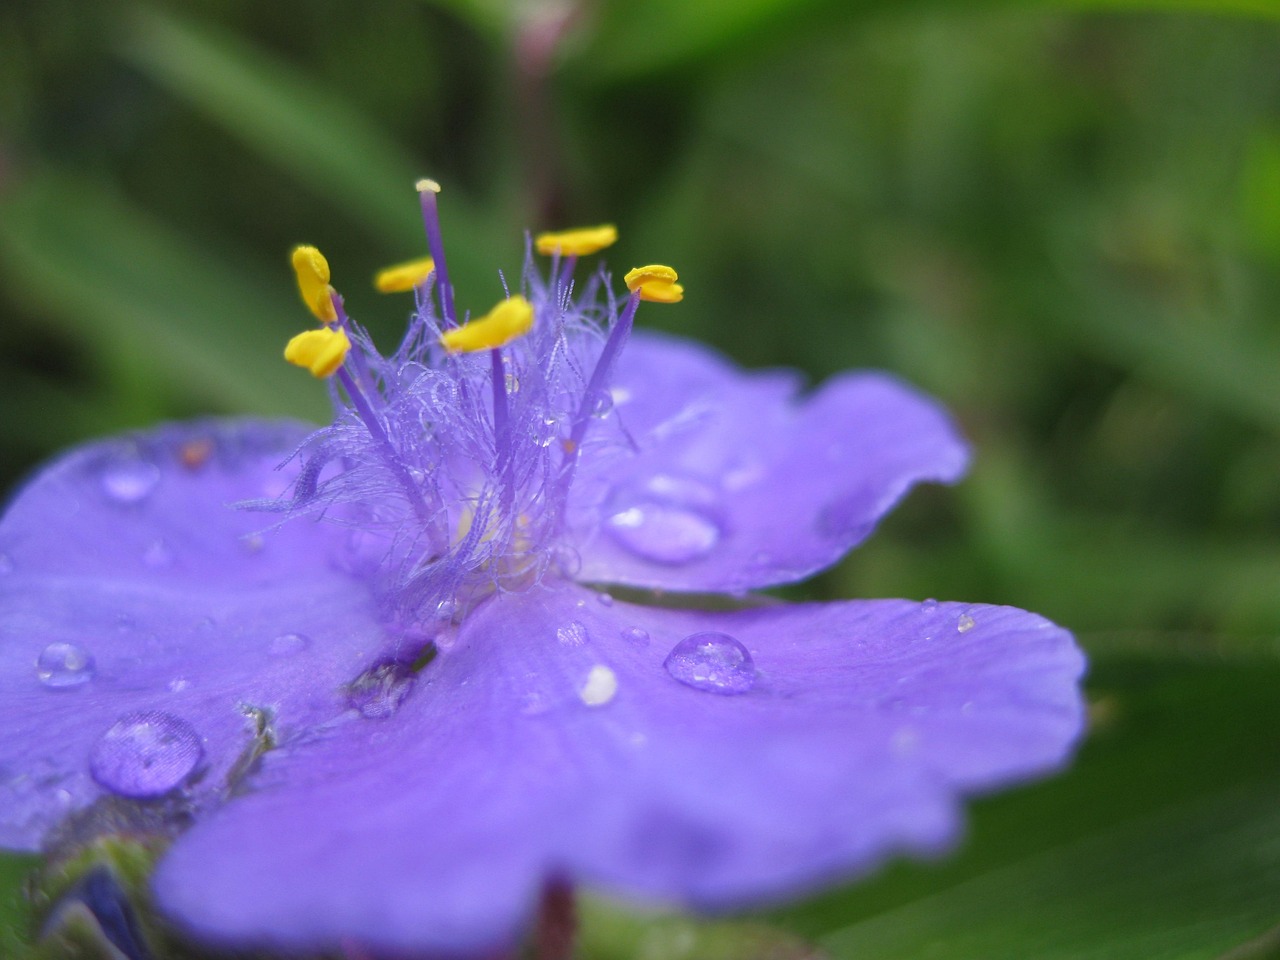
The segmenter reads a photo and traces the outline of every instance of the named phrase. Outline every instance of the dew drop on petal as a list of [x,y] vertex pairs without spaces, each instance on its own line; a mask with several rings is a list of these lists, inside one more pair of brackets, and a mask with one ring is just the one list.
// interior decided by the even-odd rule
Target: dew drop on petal
[[967,614],[963,614],[958,619],[956,625],[957,632],[965,633],[972,629],[975,625],[975,620]]
[[385,719],[394,715],[412,690],[415,680],[408,664],[394,660],[385,660],[371,666],[346,687],[346,697],[348,706],[356,710],[364,717],[370,719]]
[[300,633],[288,633],[274,636],[268,646],[269,652],[272,656],[283,657],[291,656],[305,650],[311,643],[310,638]]
[[597,393],[591,400],[591,415],[598,418],[602,418],[607,417],[614,407],[614,399],[611,393],[607,389]]
[[598,664],[591,667],[585,682],[579,692],[579,697],[584,704],[592,707],[603,706],[612,700],[617,693],[618,685],[618,680],[614,671],[606,666]]
[[160,480],[160,470],[155,464],[138,458],[123,458],[114,460],[106,464],[101,475],[101,485],[104,493],[111,501],[124,505],[137,504],[144,500],[154,491]]
[[606,522],[611,535],[624,547],[643,559],[662,564],[679,565],[703,558],[715,548],[721,537],[721,527],[708,514],[694,507],[652,500],[639,502],[613,513]]
[[650,641],[650,636],[648,632],[642,628],[633,626],[622,629],[621,634],[622,638],[631,644],[642,647],[647,646]]
[[574,621],[557,629],[557,639],[564,645],[572,647],[581,647],[589,637],[584,625],[578,621]]
[[611,607],[615,601],[612,595],[606,592],[602,592],[597,595],[598,602],[605,607]]
[[932,612],[938,608],[938,601],[932,598],[928,598],[921,603],[921,609],[925,612]]
[[754,686],[756,674],[753,660],[748,650],[735,638],[727,634],[716,632],[702,632],[687,636],[674,647],[664,662],[664,667],[673,678],[695,689],[726,695],[744,694]]
[[435,611],[435,615],[437,619],[446,621],[453,620],[459,612],[460,605],[456,599],[448,598],[439,602],[436,606]]
[[175,693],[180,693],[190,688],[192,684],[190,680],[185,678],[176,678],[167,684],[169,691]]
[[51,689],[67,689],[81,686],[93,678],[94,670],[94,661],[91,655],[75,644],[63,642],[50,643],[36,659],[37,677],[44,686]]
[[162,711],[144,711],[125,715],[103,734],[90,753],[90,772],[96,782],[104,788],[121,796],[143,798],[160,796],[179,786],[194,772],[203,757],[203,748],[195,729],[185,720]]

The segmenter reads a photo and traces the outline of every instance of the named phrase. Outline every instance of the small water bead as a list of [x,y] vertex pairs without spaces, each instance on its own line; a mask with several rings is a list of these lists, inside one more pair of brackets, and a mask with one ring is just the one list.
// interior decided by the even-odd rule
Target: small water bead
[[460,608],[459,602],[451,597],[438,602],[435,609],[435,615],[438,620],[449,621],[453,620],[459,612]]
[[51,689],[66,689],[78,687],[90,681],[94,674],[94,660],[90,654],[75,644],[63,642],[54,642],[45,647],[36,660],[37,677],[43,685]]
[[957,621],[956,628],[959,633],[965,633],[972,629],[976,624],[975,620],[967,614],[962,614]]
[[101,484],[104,494],[111,500],[122,505],[130,505],[142,502],[153,492],[159,483],[161,472],[155,464],[138,458],[124,458],[111,461],[105,467],[101,475]]
[[928,612],[930,613],[936,610],[938,606],[938,601],[932,598],[928,598],[921,603],[921,608],[924,612]]
[[269,652],[272,656],[281,657],[292,656],[308,648],[311,643],[310,638],[300,633],[287,633],[273,637],[268,646]]
[[614,399],[612,395],[609,391],[605,390],[598,393],[592,398],[591,415],[598,418],[606,418],[614,408]]
[[579,697],[584,704],[591,707],[603,706],[614,698],[618,689],[618,679],[614,671],[607,666],[596,664],[590,670],[586,680],[579,693]]
[[579,647],[585,644],[588,638],[586,627],[580,621],[575,621],[557,629],[557,639],[564,645],[572,647]]
[[735,638],[727,634],[716,632],[701,632],[687,636],[674,647],[664,662],[664,667],[674,679],[696,689],[724,695],[734,695],[746,693],[754,686],[756,679],[754,662],[748,650]]
[[190,688],[192,684],[190,680],[185,678],[176,678],[169,682],[167,686],[170,692],[177,693],[181,693]]
[[348,707],[356,710],[364,717],[370,719],[385,719],[394,715],[412,690],[415,680],[409,664],[394,660],[384,660],[372,666],[348,685],[346,689]]
[[597,595],[598,602],[605,607],[611,607],[614,603],[614,599],[610,593],[602,592]]
[[97,741],[90,754],[90,771],[95,781],[105,789],[122,796],[142,799],[160,796],[179,786],[195,771],[203,757],[203,748],[198,735],[190,723],[174,715],[159,711],[145,711],[128,714],[120,719]]
[[642,647],[647,646],[650,641],[650,636],[647,631],[639,627],[633,626],[622,629],[621,634],[622,638],[631,644]]

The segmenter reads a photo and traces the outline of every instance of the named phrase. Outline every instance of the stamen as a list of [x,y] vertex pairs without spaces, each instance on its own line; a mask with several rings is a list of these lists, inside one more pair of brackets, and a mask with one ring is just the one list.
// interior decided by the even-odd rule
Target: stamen
[[517,295],[499,303],[487,314],[462,326],[444,331],[440,337],[440,342],[449,353],[472,352],[498,348],[527,333],[533,325],[533,307],[523,295]]
[[667,303],[681,302],[683,295],[683,286],[676,282],[678,278],[676,271],[670,267],[663,265],[651,265],[634,268],[625,275],[624,281],[629,290],[634,293],[638,291],[641,299],[652,302]]
[[291,258],[302,300],[316,317],[323,322],[333,322],[336,318],[330,300],[330,269],[326,259],[315,246],[302,245],[294,248]]
[[351,347],[351,343],[344,329],[326,327],[321,329],[305,331],[292,338],[285,347],[284,357],[287,362],[307,369],[318,379],[329,378],[341,367]]
[[535,237],[534,245],[537,253],[548,256],[555,254],[574,257],[593,254],[614,244],[617,240],[618,234],[615,225],[605,224],[596,227],[580,228],[557,232],[544,232]]
[[457,324],[452,287],[449,281],[445,258],[442,235],[439,222],[437,196],[441,188],[436,181],[425,178],[419,180],[415,185],[420,197],[420,202],[429,249],[434,262],[441,305],[441,313],[447,326],[454,328]]
[[383,293],[406,292],[418,287],[434,271],[434,260],[430,257],[422,257],[385,268],[375,275],[374,282],[376,289]]

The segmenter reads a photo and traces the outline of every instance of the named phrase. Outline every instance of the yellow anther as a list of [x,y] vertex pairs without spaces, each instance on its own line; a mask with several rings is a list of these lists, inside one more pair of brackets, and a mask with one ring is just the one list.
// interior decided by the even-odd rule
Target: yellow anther
[[326,327],[321,329],[306,331],[293,337],[285,347],[284,357],[289,363],[308,369],[316,378],[326,378],[334,374],[342,365],[352,345],[344,329]]
[[436,181],[429,178],[421,178],[415,184],[415,189],[420,193],[426,192],[441,193],[441,185]]
[[528,332],[533,325],[533,307],[521,294],[498,303],[487,315],[443,332],[439,340],[450,353],[483,351],[500,347]]
[[295,248],[292,254],[292,262],[302,299],[315,316],[323,322],[334,322],[337,318],[332,301],[332,289],[329,284],[330,278],[330,270],[326,259],[315,246],[302,245]]
[[374,280],[375,287],[381,292],[388,293],[409,291],[421,284],[434,269],[434,260],[430,257],[424,257],[387,267],[376,274]]
[[639,291],[641,299],[652,302],[667,303],[676,303],[683,299],[683,286],[676,282],[678,278],[676,271],[670,267],[663,265],[649,265],[647,266],[634,268],[625,275],[624,281],[629,290],[633,292]]
[[539,254],[550,256],[558,252],[563,256],[584,256],[593,254],[614,244],[618,238],[616,227],[610,223],[594,227],[580,228],[566,231],[541,233],[535,237],[535,248]]

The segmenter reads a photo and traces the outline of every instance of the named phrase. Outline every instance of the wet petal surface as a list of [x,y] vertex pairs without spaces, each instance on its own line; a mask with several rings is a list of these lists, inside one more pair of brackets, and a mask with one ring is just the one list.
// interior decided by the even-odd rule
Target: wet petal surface
[[322,524],[296,524],[265,531],[273,517],[228,507],[235,502],[277,492],[286,481],[276,468],[306,431],[300,426],[250,421],[212,421],[181,425],[82,447],[49,466],[18,493],[0,527],[0,730],[0,846],[32,850],[58,821],[110,790],[121,796],[152,799],[178,788],[207,799],[222,796],[228,773],[252,740],[258,716],[270,716],[277,736],[287,738],[346,709],[341,689],[386,642],[367,588],[342,570],[343,528]]
[[569,512],[582,562],[580,579],[677,590],[738,591],[798,580],[830,565],[864,539],[915,483],[956,481],[967,466],[967,448],[937,403],[886,375],[871,373],[839,375],[801,398],[796,376],[778,371],[744,373],[698,344],[638,333],[619,363],[613,392],[613,414],[633,445],[615,443],[582,461]]
[[[193,932],[216,941],[301,948],[333,945],[342,937],[374,950],[476,951],[514,940],[545,879],[554,877],[663,902],[723,909],[793,894],[870,867],[895,850],[936,851],[957,838],[959,795],[1053,769],[1064,761],[1082,727],[1081,656],[1067,633],[1034,615],[1010,608],[887,601],[768,607],[714,614],[637,607],[566,586],[497,597],[465,619],[456,641],[426,669],[390,719],[355,717],[327,729],[324,739],[268,755],[253,793],[220,810],[181,839],[160,866],[155,885],[162,906]],[[696,661],[672,670],[673,651]]]

